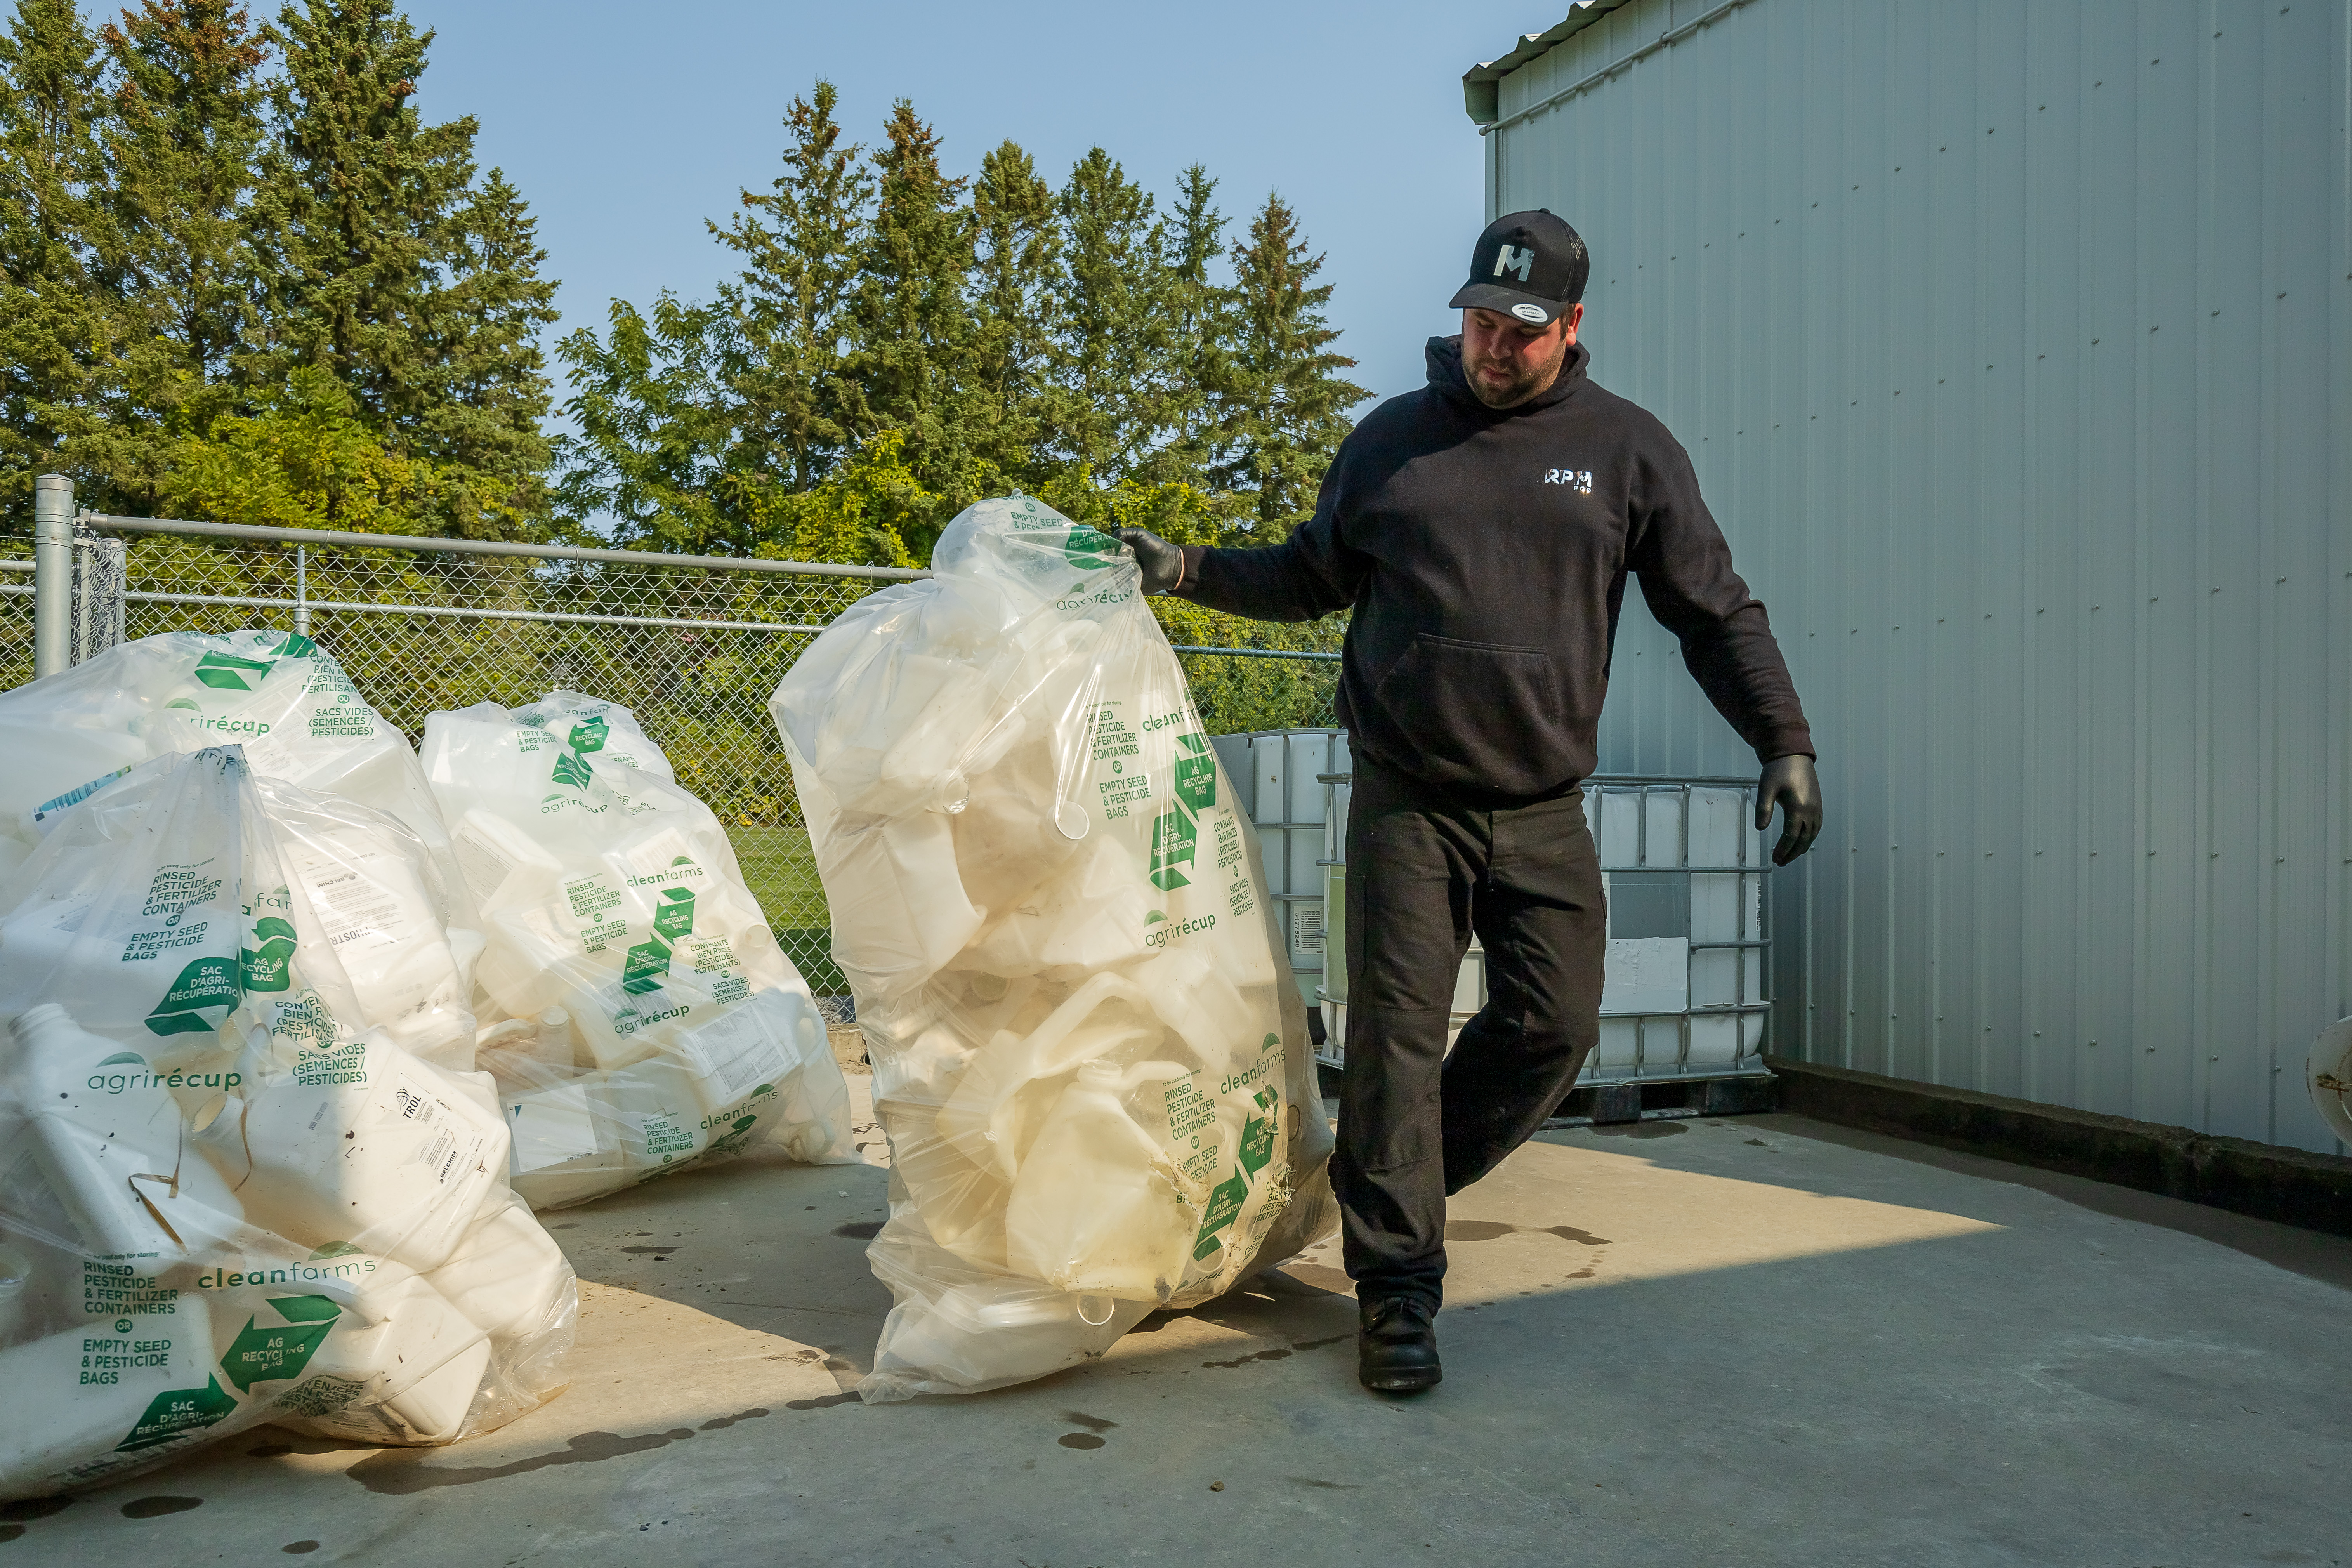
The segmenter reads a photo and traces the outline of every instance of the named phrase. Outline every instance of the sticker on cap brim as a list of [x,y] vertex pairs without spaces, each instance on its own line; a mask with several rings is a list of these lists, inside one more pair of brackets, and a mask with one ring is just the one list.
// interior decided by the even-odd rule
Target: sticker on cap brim
[[1530,303],[1521,302],[1511,307],[1511,314],[1528,321],[1537,323],[1545,323],[1548,316],[1541,307]]

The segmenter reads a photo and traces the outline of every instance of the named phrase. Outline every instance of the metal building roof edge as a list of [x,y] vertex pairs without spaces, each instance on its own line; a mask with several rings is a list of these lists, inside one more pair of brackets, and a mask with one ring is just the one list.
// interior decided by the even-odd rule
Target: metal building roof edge
[[1478,64],[1463,73],[1465,112],[1475,124],[1493,124],[1499,117],[1499,80],[1612,10],[1626,4],[1629,0],[1571,0],[1571,10],[1562,21],[1540,33],[1523,35],[1509,52],[1493,60]]

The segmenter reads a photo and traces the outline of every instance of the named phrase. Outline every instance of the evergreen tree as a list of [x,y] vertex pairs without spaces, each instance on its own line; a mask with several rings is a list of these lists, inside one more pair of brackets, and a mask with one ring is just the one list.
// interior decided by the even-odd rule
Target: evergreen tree
[[497,170],[478,187],[472,150],[478,125],[469,117],[428,126],[411,104],[434,35],[417,33],[394,0],[303,0],[286,5],[268,35],[284,58],[270,91],[278,132],[256,195],[257,245],[268,280],[263,349],[245,366],[249,378],[274,384],[299,363],[325,366],[352,392],[360,416],[397,452],[436,465],[441,530],[470,534],[527,531],[542,508],[548,448],[538,427],[551,397],[537,332],[552,319],[553,281],[541,278],[533,223],[520,195]]
[[1323,473],[1349,427],[1348,410],[1370,394],[1339,375],[1357,362],[1329,351],[1339,334],[1326,325],[1324,312],[1334,289],[1313,282],[1325,258],[1309,254],[1294,213],[1277,195],[1271,195],[1234,255],[1232,337],[1216,472],[1220,488],[1249,492],[1256,519],[1275,533],[1310,513]]
[[105,282],[137,322],[137,335],[173,344],[178,368],[204,380],[225,377],[249,314],[254,270],[247,242],[251,165],[264,141],[262,68],[268,53],[245,12],[226,0],[148,0],[101,32],[111,79],[111,118],[102,140],[111,176],[100,247]]
[[847,371],[858,391],[857,425],[865,431],[903,431],[907,465],[929,489],[958,493],[967,479],[970,459],[964,381],[971,344],[971,317],[963,295],[973,246],[971,214],[960,204],[965,181],[948,177],[940,167],[940,138],[901,99],[887,124],[885,143],[874,159],[877,198],[847,320],[852,344]]
[[1102,148],[1094,148],[1075,166],[1059,199],[1067,262],[1059,313],[1064,403],[1057,445],[1064,455],[1087,471],[1106,479],[1122,476],[1153,446],[1164,419],[1167,322],[1159,307],[1163,292],[1163,230],[1154,220],[1154,202]]
[[1164,324],[1165,378],[1159,416],[1164,427],[1164,443],[1142,466],[1146,476],[1164,482],[1180,480],[1203,484],[1214,453],[1219,395],[1227,378],[1225,340],[1231,325],[1232,299],[1211,277],[1211,266],[1224,254],[1224,216],[1212,205],[1216,181],[1197,163],[1182,170],[1171,220],[1157,310]]
[[783,156],[786,168],[767,195],[743,190],[740,208],[728,227],[709,224],[712,233],[744,259],[741,275],[719,289],[719,301],[731,314],[742,354],[729,377],[750,441],[796,489],[806,489],[826,473],[846,442],[855,397],[844,378],[844,340],[872,183],[855,144],[844,146],[834,113],[838,95],[832,82],[818,80],[810,97],[795,99],[784,121],[792,138]]
[[7,34],[0,37],[0,505],[21,516],[36,473],[71,463],[65,427],[81,394],[92,360],[91,345],[103,338],[81,238],[89,226],[88,187],[99,170],[96,44],[70,0],[18,0]]
[[77,420],[83,458],[145,508],[153,508],[173,460],[173,426],[199,425],[234,399],[225,382],[254,311],[256,274],[248,239],[250,169],[265,135],[260,73],[268,54],[246,14],[226,0],[149,0],[101,31],[110,112],[100,139],[110,178],[89,205],[95,279],[107,319],[108,356]]
[[976,244],[971,294],[972,333],[970,369],[972,440],[975,455],[1001,473],[1034,485],[1043,477],[1039,455],[1055,421],[1055,309],[1063,283],[1055,195],[1028,153],[1009,140],[984,157],[971,199]]
[[405,437],[422,425],[435,400],[428,304],[444,218],[469,181],[472,120],[426,127],[410,102],[433,36],[417,34],[392,0],[300,0],[285,7],[268,35],[283,55],[283,72],[270,86],[278,139],[264,164],[257,225],[269,286],[267,380],[278,380],[295,363],[324,364],[352,392],[363,418],[385,432]]
[[427,297],[434,380],[412,446],[441,470],[449,521],[466,532],[514,536],[529,531],[545,513],[551,447],[541,426],[551,405],[551,386],[539,333],[559,317],[552,301],[557,283],[539,275],[547,254],[536,242],[536,224],[519,191],[495,167],[444,226],[438,257],[440,286]]

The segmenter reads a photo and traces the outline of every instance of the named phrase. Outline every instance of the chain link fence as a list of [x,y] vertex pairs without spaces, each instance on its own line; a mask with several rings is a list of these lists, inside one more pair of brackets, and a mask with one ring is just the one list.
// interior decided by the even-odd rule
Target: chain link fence
[[[69,661],[121,640],[184,630],[216,633],[262,626],[304,633],[335,657],[372,704],[415,742],[430,712],[488,701],[516,707],[564,687],[628,705],[671,760],[679,780],[719,815],[780,942],[820,995],[847,991],[830,958],[827,910],[787,763],[765,705],[786,670],[819,631],[860,597],[923,572],[268,529],[81,514],[74,519]],[[1337,652],[1183,647],[1178,652],[1213,731],[1330,724]],[[36,676],[35,541],[0,536],[0,689]]]

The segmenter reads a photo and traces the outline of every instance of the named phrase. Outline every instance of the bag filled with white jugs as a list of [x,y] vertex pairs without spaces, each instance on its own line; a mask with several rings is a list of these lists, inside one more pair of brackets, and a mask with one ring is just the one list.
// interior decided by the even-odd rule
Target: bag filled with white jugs
[[810,1163],[853,1159],[847,1089],[814,996],[774,938],[713,812],[681,786],[625,709],[559,691],[521,710],[487,703],[428,717],[422,760],[482,919],[488,945],[478,974],[484,1015],[478,1060],[495,1078],[513,1139],[513,1185],[533,1208],[558,1207],[766,1146]]
[[1174,656],[1141,598],[1138,568],[1118,542],[1024,497],[969,508],[940,539],[930,579],[889,587],[856,604],[803,653],[772,700],[832,911],[835,955],[854,988],[894,1168],[891,1213],[868,1258],[897,1299],[861,1393],[867,1401],[987,1388],[1042,1375],[1100,1352],[1155,1308],[1194,1305],[1311,1245],[1337,1218],[1325,1167],[1332,1143],[1253,828],[1223,776]]
[[576,1316],[576,1286],[564,1257],[508,1187],[508,1130],[487,1079],[419,1052],[446,1045],[442,1006],[471,985],[445,925],[449,901],[424,843],[401,822],[352,802],[255,778],[238,745],[148,760],[62,815],[0,889],[0,1498],[41,1495],[115,1478],[263,1422],[376,1443],[440,1444],[500,1425],[554,1394]]

